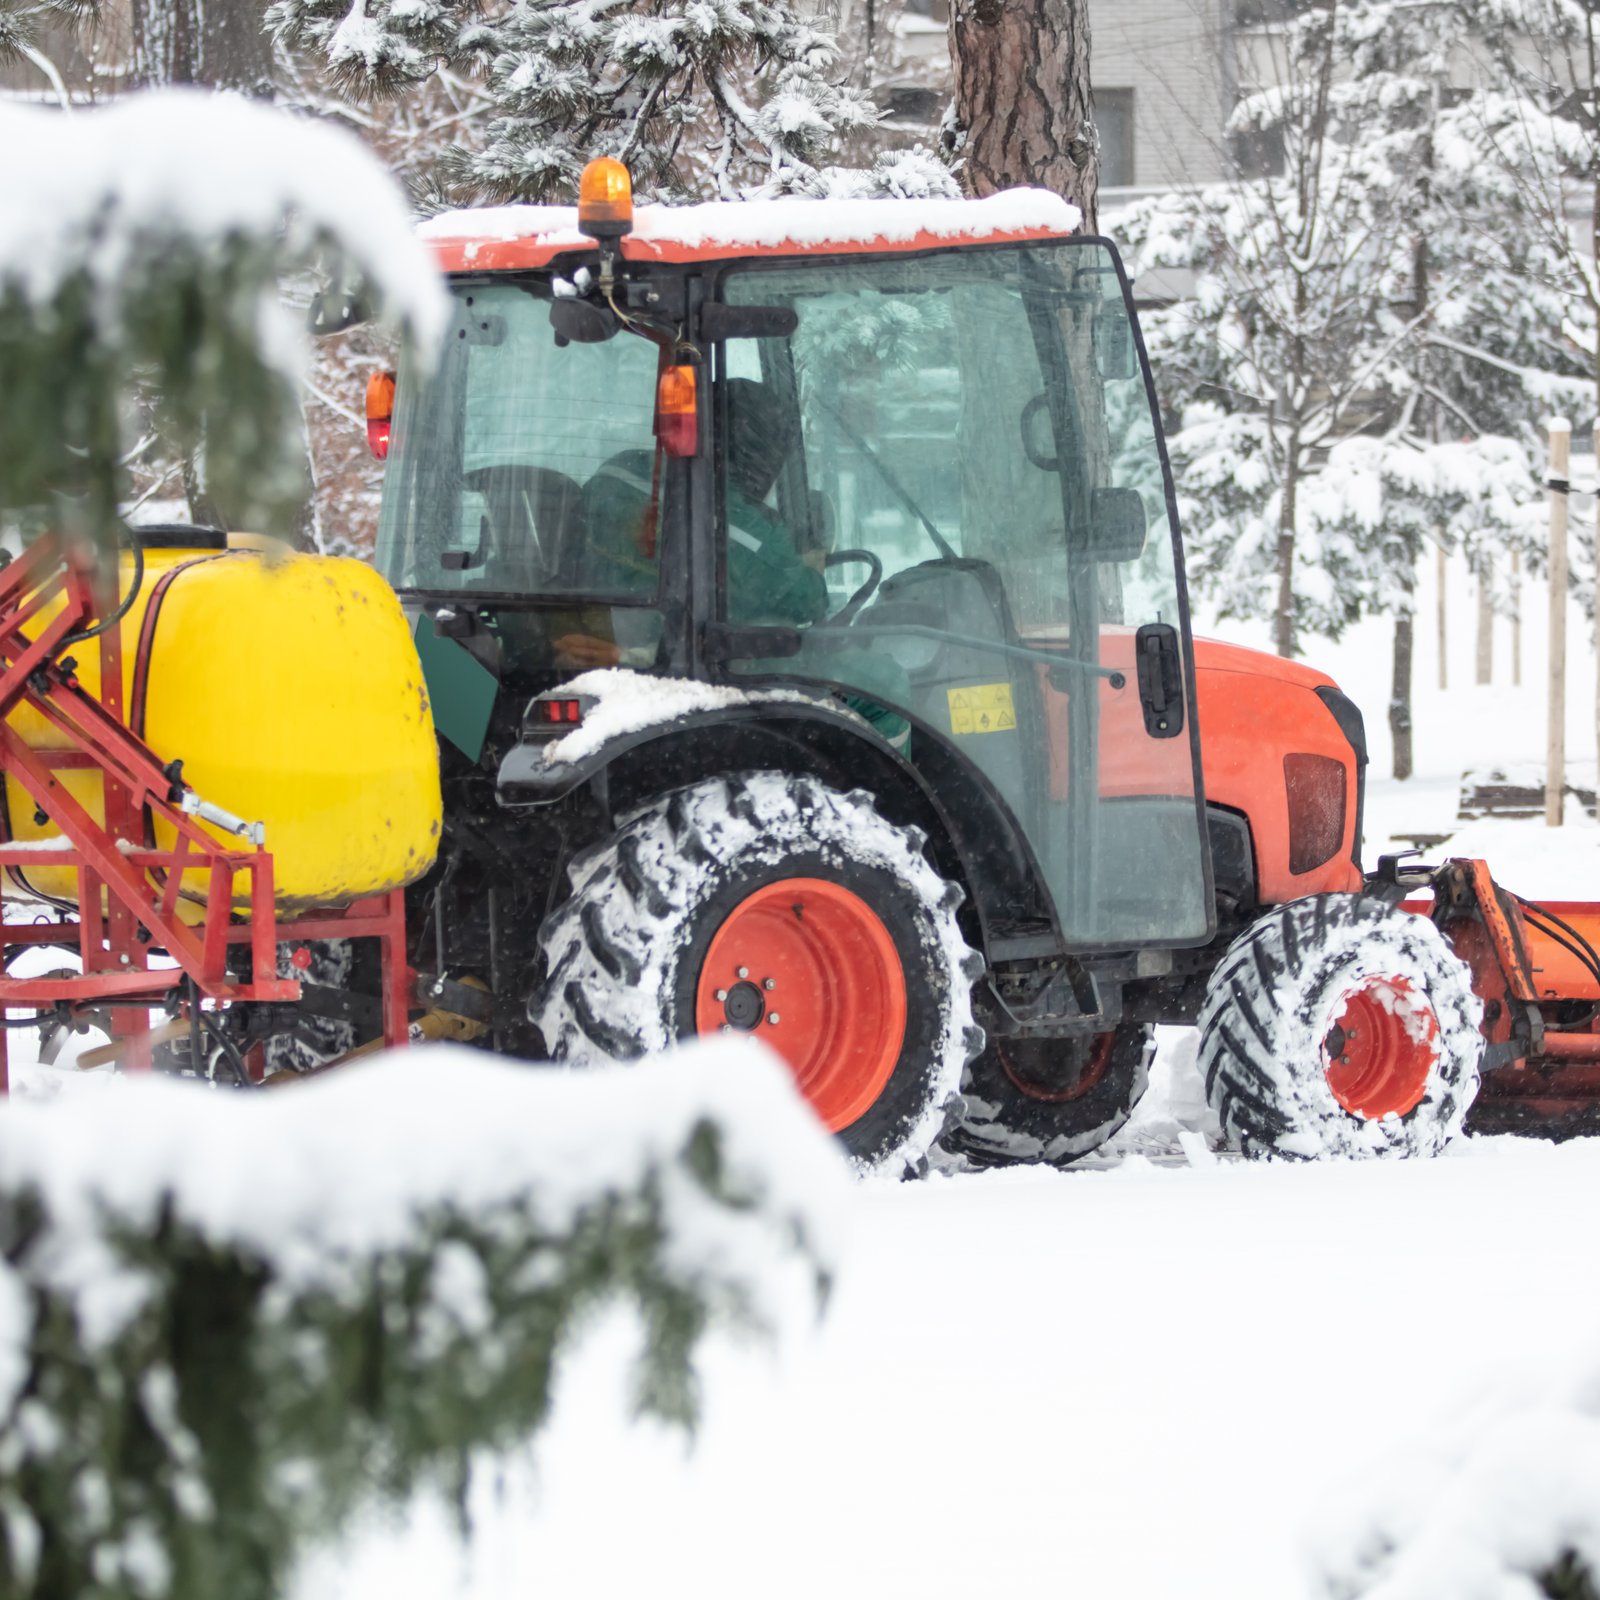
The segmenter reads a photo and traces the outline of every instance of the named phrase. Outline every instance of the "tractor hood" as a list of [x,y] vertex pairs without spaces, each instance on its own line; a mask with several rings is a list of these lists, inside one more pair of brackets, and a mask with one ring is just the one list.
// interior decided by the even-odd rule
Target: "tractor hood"
[[1227,672],[1268,678],[1313,691],[1322,688],[1336,687],[1335,680],[1323,672],[1272,653],[1196,635],[1193,642],[1196,667],[1199,672]]

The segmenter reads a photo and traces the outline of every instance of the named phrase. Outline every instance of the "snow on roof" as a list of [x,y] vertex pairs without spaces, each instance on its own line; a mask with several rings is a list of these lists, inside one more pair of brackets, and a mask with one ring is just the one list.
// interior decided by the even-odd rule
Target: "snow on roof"
[[[675,261],[819,252],[910,249],[962,242],[993,242],[1065,237],[1080,227],[1081,213],[1060,196],[1039,188],[1014,188],[980,199],[781,199],[674,206],[642,205],[636,209],[634,231],[621,242],[626,259]],[[422,224],[419,231],[446,271],[542,266],[560,253],[594,248],[594,241],[578,231],[575,206],[506,206],[447,212]]]

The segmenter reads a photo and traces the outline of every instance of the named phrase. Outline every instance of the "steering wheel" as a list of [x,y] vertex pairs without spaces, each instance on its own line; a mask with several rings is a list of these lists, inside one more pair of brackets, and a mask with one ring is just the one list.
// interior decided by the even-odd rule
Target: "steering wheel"
[[850,623],[870,599],[880,584],[883,574],[883,563],[874,552],[863,549],[843,549],[828,553],[824,561],[825,568],[858,563],[868,565],[869,576],[834,616],[827,619],[830,626],[843,626]]
[[552,469],[526,463],[510,462],[482,466],[462,474],[463,486],[481,495],[488,504],[488,535],[473,554],[479,562],[492,558],[502,569],[520,562],[529,582],[495,586],[532,590],[558,579],[587,534],[582,490],[574,479]]

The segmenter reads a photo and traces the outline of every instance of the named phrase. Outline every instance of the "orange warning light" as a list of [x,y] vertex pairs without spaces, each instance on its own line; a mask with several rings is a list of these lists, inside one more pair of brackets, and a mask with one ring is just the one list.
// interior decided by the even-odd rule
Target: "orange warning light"
[[691,457],[696,454],[698,442],[697,383],[695,367],[685,364],[663,366],[659,377],[654,431],[665,454],[676,457]]
[[579,231],[597,239],[616,238],[631,232],[633,221],[631,179],[626,167],[619,161],[609,157],[597,157],[586,164],[580,179],[578,214]]
[[396,391],[396,377],[393,371],[379,371],[372,374],[366,387],[365,406],[368,440],[372,455],[380,461],[388,455]]

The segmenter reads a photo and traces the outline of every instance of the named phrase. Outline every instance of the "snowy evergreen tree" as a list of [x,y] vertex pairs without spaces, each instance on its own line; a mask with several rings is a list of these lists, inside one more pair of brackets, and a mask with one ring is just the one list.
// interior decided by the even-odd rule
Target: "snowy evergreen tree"
[[1594,386],[1584,410],[1600,409],[1600,274],[1596,262],[1596,244],[1600,239],[1600,24],[1600,7],[1592,0],[1457,0],[1473,23],[1470,38],[1475,69],[1494,86],[1472,108],[1476,134],[1495,154],[1497,178],[1515,205],[1518,222],[1533,234],[1547,264],[1542,287],[1563,313],[1563,333],[1585,352]]
[[[1463,70],[1496,25],[1476,3],[1407,3],[1403,0],[1356,0],[1342,13],[1340,50],[1347,69],[1337,93],[1348,138],[1382,138],[1394,148],[1393,167],[1401,175],[1411,282],[1408,306],[1419,334],[1398,352],[1400,409],[1386,421],[1386,438],[1399,449],[1437,455],[1433,466],[1395,460],[1395,515],[1403,521],[1414,503],[1414,486],[1431,482],[1451,490],[1433,501],[1422,537],[1461,551],[1486,595],[1505,605],[1510,557],[1534,557],[1541,530],[1542,417],[1578,403],[1582,365],[1556,285],[1563,271],[1526,213],[1526,205],[1500,169],[1485,129],[1485,106],[1503,97],[1496,76],[1482,65]],[[1394,690],[1388,711],[1398,779],[1411,775],[1411,648],[1414,566],[1405,566],[1379,608],[1395,615]],[[1458,451],[1460,440],[1483,440],[1477,451]],[[1478,461],[1475,490],[1462,498]]]
[[70,102],[68,89],[56,64],[43,48],[49,31],[56,26],[74,24],[94,10],[95,0],[0,0],[0,67],[19,60],[27,61],[45,78],[59,102],[64,106]]
[[[1172,444],[1199,584],[1227,615],[1272,617],[1279,651],[1292,653],[1299,630],[1333,633],[1366,612],[1409,617],[1418,554],[1428,538],[1456,539],[1483,565],[1526,527],[1520,505],[1537,493],[1532,426],[1555,396],[1571,393],[1576,354],[1547,293],[1551,262],[1509,207],[1478,117],[1482,94],[1448,90],[1452,54],[1465,46],[1466,14],[1451,7],[1363,0],[1304,13],[1285,32],[1279,81],[1241,101],[1231,131],[1280,138],[1286,158],[1281,176],[1231,181],[1143,206],[1127,228],[1143,267],[1186,268],[1196,277],[1194,296],[1150,317],[1146,328],[1164,393],[1183,418]],[[1461,439],[1494,441],[1463,457]],[[1396,714],[1397,743],[1410,717],[1404,706]],[[1318,486],[1311,480],[1325,466],[1339,469]]]
[[642,194],[733,198],[749,192],[817,191],[826,185],[824,170],[842,135],[872,125],[877,113],[863,93],[836,80],[837,47],[831,35],[803,21],[790,0],[647,0],[597,5],[591,0],[481,5],[463,0],[276,0],[266,15],[281,42],[317,53],[343,87],[359,98],[393,96],[444,74],[483,86],[492,106],[479,143],[467,142],[447,158],[442,177],[452,199],[571,202],[583,164],[597,153],[616,156],[628,165]]

